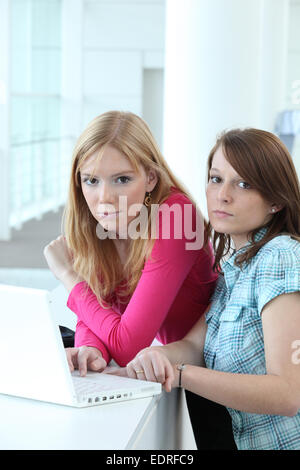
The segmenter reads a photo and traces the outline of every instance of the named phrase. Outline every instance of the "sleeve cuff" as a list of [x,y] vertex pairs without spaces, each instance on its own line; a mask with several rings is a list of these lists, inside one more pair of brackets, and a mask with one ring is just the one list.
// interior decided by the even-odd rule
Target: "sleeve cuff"
[[106,348],[101,342],[96,340],[97,339],[91,340],[86,340],[84,341],[76,340],[76,334],[75,336],[75,343],[74,345],[75,347],[86,346],[97,348],[102,354],[102,356],[108,365],[111,359],[111,358]]
[[275,281],[271,285],[271,283],[265,286],[261,295],[258,302],[258,310],[260,315],[265,305],[273,299],[279,295],[291,293],[300,291],[300,274],[295,270],[291,269],[286,271],[283,278]]

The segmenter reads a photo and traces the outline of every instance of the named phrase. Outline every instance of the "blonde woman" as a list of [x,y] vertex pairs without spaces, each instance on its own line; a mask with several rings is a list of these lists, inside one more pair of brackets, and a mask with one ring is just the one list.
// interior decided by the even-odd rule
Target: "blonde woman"
[[74,151],[69,191],[64,217],[64,233],[46,246],[44,253],[50,269],[69,291],[67,306],[78,316],[75,338],[75,347],[66,349],[70,369],[78,368],[83,376],[87,370],[102,371],[112,358],[121,366],[125,366],[142,349],[150,345],[155,337],[164,344],[181,339],[188,332],[205,310],[214,291],[217,275],[212,269],[214,261],[209,241],[203,247],[203,224],[194,204],[184,188],[168,167],[146,123],[139,117],[131,113],[112,111],[103,114],[93,120],[79,138]]
[[[231,417],[235,441],[238,449],[249,450],[300,450],[300,203],[299,181],[291,158],[286,148],[274,134],[256,129],[238,129],[223,133],[209,155],[208,164],[207,203],[210,224],[206,235],[212,232],[215,251],[215,267],[222,270],[210,307],[184,339],[165,346],[149,348],[141,352],[127,366],[128,376],[135,377],[135,370],[143,370],[139,378],[162,382],[167,391],[179,386],[200,396],[227,407]],[[196,440],[200,442],[201,417],[194,414],[193,424]]]

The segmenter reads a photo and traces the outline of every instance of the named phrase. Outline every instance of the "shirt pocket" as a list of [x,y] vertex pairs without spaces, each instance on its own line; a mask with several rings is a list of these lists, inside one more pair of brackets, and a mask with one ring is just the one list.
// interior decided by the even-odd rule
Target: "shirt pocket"
[[232,351],[239,350],[243,347],[244,331],[243,333],[244,325],[243,310],[243,306],[233,305],[229,305],[220,317],[219,322],[219,349],[225,353]]
[[219,335],[217,359],[218,369],[221,370],[236,373],[246,373],[258,374],[265,373],[264,348],[262,331],[260,319],[256,317],[254,308],[235,305],[229,307],[222,315],[220,319]]

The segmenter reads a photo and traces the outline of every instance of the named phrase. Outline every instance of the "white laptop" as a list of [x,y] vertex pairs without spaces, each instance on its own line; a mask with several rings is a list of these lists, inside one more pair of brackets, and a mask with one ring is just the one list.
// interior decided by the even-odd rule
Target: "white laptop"
[[78,370],[71,374],[67,361],[60,330],[51,307],[51,293],[46,290],[37,289],[0,284],[0,360],[1,364],[0,385],[0,393],[77,407],[83,407],[153,396],[161,393],[161,384],[94,372],[88,372],[85,377],[80,377]]

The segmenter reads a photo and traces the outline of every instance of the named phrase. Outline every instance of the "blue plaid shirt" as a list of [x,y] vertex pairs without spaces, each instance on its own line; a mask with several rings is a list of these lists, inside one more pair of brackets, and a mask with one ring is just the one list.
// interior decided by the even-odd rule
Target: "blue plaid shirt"
[[[300,291],[300,243],[286,235],[280,235],[264,245],[246,267],[242,269],[234,265],[235,258],[245,247],[233,254],[222,266],[224,277],[220,275],[212,301],[211,307],[206,316],[206,321],[208,325],[204,350],[204,356],[207,368],[233,373],[254,374],[266,374],[264,343],[261,315],[262,308],[272,299],[281,294]],[[300,412],[294,417],[248,413],[228,408],[232,420],[233,432],[238,449],[272,450],[291,449],[300,449]],[[256,241],[260,240],[267,230],[263,227],[255,237]]]

